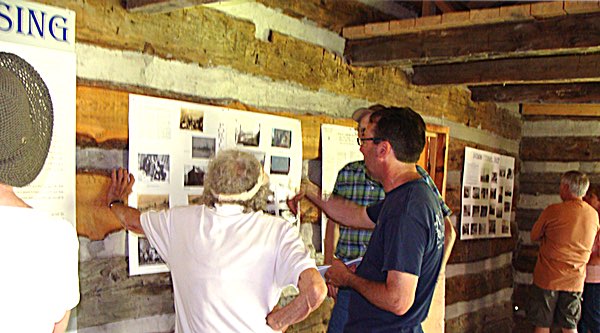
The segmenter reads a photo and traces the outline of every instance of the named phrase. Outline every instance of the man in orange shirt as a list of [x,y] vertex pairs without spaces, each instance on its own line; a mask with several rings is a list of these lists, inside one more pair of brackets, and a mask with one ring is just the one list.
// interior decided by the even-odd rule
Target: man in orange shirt
[[531,241],[541,241],[537,260],[533,275],[533,284],[531,288],[531,300],[529,312],[529,317],[535,326],[535,332],[549,332],[553,322],[562,328],[562,332],[576,332],[577,323],[581,314],[581,300],[585,276],[585,268],[590,256],[594,239],[600,228],[598,215],[594,208],[582,200],[589,186],[589,181],[586,175],[577,171],[569,171],[562,175],[560,185],[560,197],[564,202],[548,206],[542,213],[531,230]]

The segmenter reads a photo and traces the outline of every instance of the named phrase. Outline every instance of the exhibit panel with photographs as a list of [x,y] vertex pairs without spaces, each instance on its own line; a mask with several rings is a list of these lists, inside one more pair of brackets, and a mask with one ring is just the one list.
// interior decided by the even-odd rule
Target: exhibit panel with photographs
[[473,239],[507,237],[511,236],[510,222],[512,209],[515,159],[512,157],[466,147],[465,152],[465,161],[463,177],[460,239]]
[[[260,161],[270,178],[271,188],[274,194],[268,208],[269,213],[280,216],[292,223],[297,223],[295,216],[289,213],[285,200],[299,189],[302,169],[302,141],[300,120],[265,114],[254,113],[219,107],[138,95],[130,95],[129,106],[129,170],[136,178],[136,183],[129,198],[129,204],[142,210],[159,210],[170,207],[201,204],[205,173],[210,159],[223,149],[234,148],[251,153]],[[129,233],[129,271],[131,275],[163,272],[169,270],[144,237]]]
[[[322,124],[321,129],[322,159],[322,193],[324,197],[328,197],[333,191],[338,172],[349,162],[363,160],[363,156],[357,143],[357,132],[355,128],[345,126],[326,124]],[[320,233],[321,244],[315,246],[318,252],[320,251],[319,246],[324,249],[324,243],[327,217],[322,213]]]
[[[3,8],[0,22],[0,51],[17,55],[34,68],[44,82],[51,97],[53,110],[52,135],[48,156],[38,176],[29,185],[14,188],[15,193],[29,205],[57,217],[63,218],[75,225],[76,215],[76,202],[75,196],[76,184],[75,176],[76,170],[76,76],[77,62],[75,49],[76,11],[19,0],[2,1]],[[45,28],[50,25],[57,34],[50,34]],[[43,27],[45,17],[50,23]],[[62,22],[55,25],[51,22]],[[29,27],[28,34],[25,27]]]

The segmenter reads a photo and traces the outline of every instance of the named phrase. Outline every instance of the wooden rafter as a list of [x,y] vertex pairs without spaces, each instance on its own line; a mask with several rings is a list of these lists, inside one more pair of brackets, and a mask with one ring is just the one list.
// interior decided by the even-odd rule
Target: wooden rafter
[[562,84],[538,84],[532,85],[524,84],[502,85],[476,86],[469,86],[472,100],[480,102],[482,101],[504,103],[600,103],[600,82],[592,82],[590,83]]
[[379,65],[407,65],[458,62],[486,59],[493,59],[542,55],[554,52],[592,52],[600,50],[600,13],[561,16],[547,19],[521,22],[496,23],[492,24],[425,31],[394,36],[375,37],[366,39],[347,40],[345,56],[351,64],[360,66]]
[[570,55],[524,58],[501,59],[448,64],[414,66],[413,70],[412,83],[419,85],[460,84],[466,84],[515,83],[533,81],[539,81],[572,82],[593,80],[600,77],[600,53],[580,55]]
[[455,10],[451,3],[451,2],[446,1],[442,0],[435,0],[434,2],[436,7],[443,13],[447,13],[454,12]]

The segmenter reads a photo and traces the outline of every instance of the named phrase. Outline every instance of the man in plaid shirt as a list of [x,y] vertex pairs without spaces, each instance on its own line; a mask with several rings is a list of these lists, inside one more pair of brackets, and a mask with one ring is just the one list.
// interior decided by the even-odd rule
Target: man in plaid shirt
[[[332,193],[363,206],[368,206],[384,199],[385,193],[381,185],[367,175],[364,160],[349,163],[339,170],[334,189]],[[356,229],[339,225],[340,234],[335,251],[336,257],[345,262],[364,256],[372,233],[371,229]],[[452,212],[443,200],[434,182],[426,171],[418,165],[417,170],[438,198],[445,218],[445,247],[442,267],[444,267],[447,261],[456,236],[454,229],[449,219]],[[336,302],[332,312],[327,333],[343,332],[348,316],[348,307],[350,292],[346,289],[340,289],[337,293]],[[367,108],[357,109],[351,117],[358,123],[358,134],[361,138],[368,122],[370,114],[384,106],[376,105]],[[336,223],[331,220],[327,221],[326,243],[331,243]],[[331,252],[326,247],[325,262],[329,264],[332,259]]]

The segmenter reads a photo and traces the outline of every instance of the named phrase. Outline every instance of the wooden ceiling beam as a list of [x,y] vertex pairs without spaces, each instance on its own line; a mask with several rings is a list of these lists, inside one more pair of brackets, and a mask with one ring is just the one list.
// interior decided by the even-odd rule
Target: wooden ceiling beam
[[558,52],[566,53],[591,52],[600,50],[600,13],[589,13],[585,14],[561,16],[540,20],[486,24],[446,29],[430,30],[391,36],[383,36],[361,39],[347,40],[344,57],[353,65],[358,66],[393,65],[406,66],[422,64],[448,63],[490,59],[545,55]]
[[600,53],[581,55],[566,55],[526,58],[517,58],[490,60],[461,63],[413,66],[412,83],[418,85],[463,84],[472,84],[470,85],[497,83],[515,83],[535,81],[576,82],[593,80],[600,77]]
[[557,84],[524,84],[502,85],[478,86],[469,86],[471,93],[471,99],[476,102],[516,103],[550,103],[563,104],[578,103],[582,104],[591,103],[600,103],[600,82],[591,82],[589,83]]
[[220,0],[123,0],[123,5],[126,10],[130,12],[149,13],[161,13],[168,12],[184,8],[196,6],[209,3],[217,2]]

